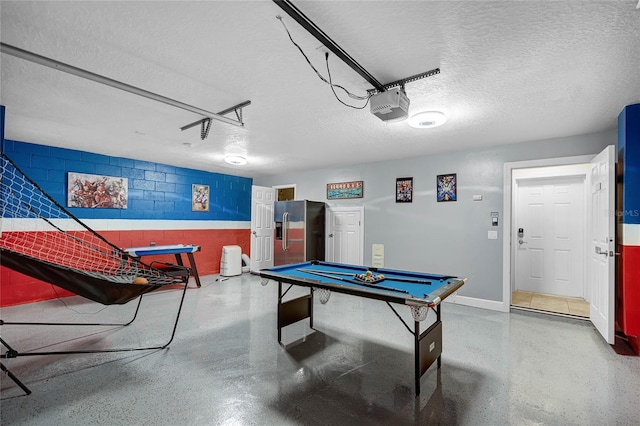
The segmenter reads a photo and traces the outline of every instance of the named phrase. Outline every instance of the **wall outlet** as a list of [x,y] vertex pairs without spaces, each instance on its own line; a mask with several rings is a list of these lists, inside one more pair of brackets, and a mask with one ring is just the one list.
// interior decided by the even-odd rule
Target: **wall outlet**
[[493,240],[497,240],[498,238],[498,232],[496,231],[488,231],[488,239]]

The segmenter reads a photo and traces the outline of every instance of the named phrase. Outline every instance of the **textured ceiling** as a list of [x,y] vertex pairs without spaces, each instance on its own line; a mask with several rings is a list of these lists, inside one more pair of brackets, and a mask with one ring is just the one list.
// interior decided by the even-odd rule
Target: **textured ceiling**
[[[247,100],[252,104],[243,110],[244,128],[213,121],[208,139],[201,140],[199,126],[182,132],[179,128],[204,117],[2,53],[0,102],[6,106],[5,138],[252,177],[305,169],[338,166],[596,132],[616,127],[616,117],[625,105],[640,102],[640,14],[635,1],[298,1],[293,3],[379,81],[384,84],[438,67],[442,73],[405,86],[411,102],[410,114],[424,110],[442,110],[449,118],[444,126],[430,130],[410,128],[406,123],[384,123],[369,112],[344,106],[336,100],[329,86],[321,81],[289,39],[277,15],[282,16],[293,37],[321,73],[327,75],[320,43],[271,1],[201,1],[193,2],[1,1],[1,42],[209,111],[220,111]],[[362,96],[373,87],[332,54],[329,60],[333,81]],[[225,154],[245,155],[249,162],[246,166],[229,166],[222,161]],[[344,101],[360,107],[363,103],[338,93]]]

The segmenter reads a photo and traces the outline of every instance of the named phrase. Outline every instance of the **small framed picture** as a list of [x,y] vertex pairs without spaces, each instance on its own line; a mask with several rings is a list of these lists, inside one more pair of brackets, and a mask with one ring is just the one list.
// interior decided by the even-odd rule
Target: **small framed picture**
[[437,201],[440,202],[453,201],[457,201],[457,174],[444,174],[442,175],[437,175]]
[[412,203],[413,183],[413,177],[404,177],[402,178],[396,178],[396,203]]
[[209,199],[210,194],[208,185],[192,184],[192,211],[207,212],[209,211]]

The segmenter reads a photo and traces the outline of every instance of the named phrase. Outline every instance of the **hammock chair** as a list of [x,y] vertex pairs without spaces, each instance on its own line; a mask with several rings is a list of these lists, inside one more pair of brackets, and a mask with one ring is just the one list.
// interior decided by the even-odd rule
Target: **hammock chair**
[[[166,348],[174,338],[189,279],[190,269],[183,266],[160,262],[144,263],[112,244],[69,212],[20,170],[4,153],[0,150],[2,166],[0,178],[0,264],[18,272],[59,287],[103,305],[124,304],[139,298],[132,320],[121,323],[46,323],[8,322],[0,319],[0,325],[110,326],[127,326],[135,320],[144,294],[162,287],[179,284],[183,285],[177,313],[170,338],[166,343],[149,347],[38,352],[20,352],[14,349],[0,336],[0,343],[8,349],[0,358],[14,358],[19,356],[50,355],[150,350]],[[0,363],[1,368],[27,395],[31,391]]]

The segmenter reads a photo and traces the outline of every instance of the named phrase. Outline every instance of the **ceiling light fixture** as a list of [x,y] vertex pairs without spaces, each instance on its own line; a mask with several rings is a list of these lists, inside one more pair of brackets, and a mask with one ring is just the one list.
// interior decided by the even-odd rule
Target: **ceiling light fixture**
[[247,162],[246,158],[238,155],[226,155],[224,161],[227,163],[233,165],[243,165],[247,164]]
[[444,113],[437,111],[424,111],[426,112],[415,113],[408,121],[409,125],[415,128],[432,128],[440,126],[444,124],[447,120],[447,119]]

